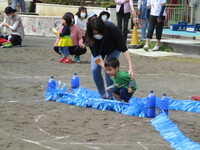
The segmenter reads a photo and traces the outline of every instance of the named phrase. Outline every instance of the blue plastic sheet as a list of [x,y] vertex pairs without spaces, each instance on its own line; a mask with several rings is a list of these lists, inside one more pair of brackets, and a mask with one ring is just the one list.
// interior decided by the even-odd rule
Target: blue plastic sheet
[[[146,104],[147,100],[146,97],[140,98],[132,97],[129,101],[129,103],[124,103],[112,100],[101,99],[101,96],[95,91],[84,88],[80,88],[76,89],[72,92],[67,92],[67,89],[64,84],[61,88],[59,81],[56,89],[45,89],[47,90],[45,94],[46,101],[55,100],[61,103],[65,103],[71,105],[75,105],[81,107],[88,107],[105,111],[110,110],[108,111],[113,111],[127,115],[141,117],[145,117],[146,108]],[[200,145],[192,141],[185,136],[178,128],[166,115],[167,114],[163,113],[162,114],[151,120],[151,124],[155,127],[157,131],[159,131],[162,137],[169,142],[172,147],[179,150],[189,150],[187,149],[200,150]],[[200,102],[189,100],[177,100],[169,99],[169,109],[200,113]],[[157,107],[161,98],[156,97],[156,103]]]
[[89,107],[105,111],[114,111],[118,113],[123,113],[121,114],[128,115],[141,117],[145,117],[145,109],[144,102],[143,104],[140,100],[133,102],[135,103],[124,103],[113,100],[109,100],[101,99],[99,94],[97,92],[84,88],[80,88],[71,93],[65,93],[59,94],[60,96],[57,100],[57,102],[66,103],[66,104],[75,105],[81,107]]
[[171,146],[177,150],[200,150],[200,144],[196,143],[192,141],[188,138],[178,129],[177,125],[176,125],[169,119],[165,113],[161,113],[163,114],[159,115],[155,118],[151,120],[152,127],[153,125],[159,133],[160,131],[160,134]]

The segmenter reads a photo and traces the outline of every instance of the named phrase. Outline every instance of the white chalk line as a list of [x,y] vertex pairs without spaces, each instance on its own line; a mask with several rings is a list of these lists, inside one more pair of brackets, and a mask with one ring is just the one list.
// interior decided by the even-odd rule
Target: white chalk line
[[[65,144],[78,145],[99,145],[110,146],[114,145],[115,146],[121,146],[119,145],[124,146],[129,146],[134,145],[132,146],[137,145],[135,143],[129,144],[125,144],[111,143],[87,143],[73,142],[55,142],[57,143],[65,145]],[[147,146],[150,145],[148,146],[152,145],[157,146],[158,145],[163,146],[167,147],[165,146],[170,147],[171,147],[171,146],[163,144],[142,144]]]
[[137,142],[138,145],[145,149],[149,149],[141,143],[142,142]]
[[0,103],[27,103],[40,102],[44,102],[44,100],[30,100],[28,101],[1,101]]
[[[175,73],[173,74],[135,74],[137,77],[137,75],[140,76],[174,76],[181,75],[190,76],[198,78],[200,78],[200,76],[198,75],[183,73]],[[21,76],[12,76],[10,77],[6,76],[0,77],[0,78],[5,79],[31,79],[29,78],[33,79],[31,78],[38,79],[45,79],[50,77],[48,76],[25,76],[19,75]],[[69,78],[72,76],[56,76],[56,78]],[[90,75],[82,76],[79,75],[80,78],[86,78],[90,77]]]
[[[40,141],[41,142],[53,141],[61,139],[68,138],[70,137],[70,135],[64,136],[56,136],[52,135],[48,132],[43,129],[38,125],[37,126],[39,131],[49,136],[54,137],[52,138]],[[38,115],[35,119],[35,122],[38,123],[42,118],[46,117],[49,113],[61,111],[65,109],[65,107],[62,107],[64,108],[53,110],[51,111],[46,114],[42,114]]]
[[0,129],[0,132],[4,133],[5,135],[10,136],[16,139],[26,142],[38,145],[39,146],[43,147],[47,149],[54,150],[59,150],[54,148],[53,148],[49,146],[44,145],[39,142],[25,139],[20,138],[11,134],[4,132],[6,131],[1,131]]

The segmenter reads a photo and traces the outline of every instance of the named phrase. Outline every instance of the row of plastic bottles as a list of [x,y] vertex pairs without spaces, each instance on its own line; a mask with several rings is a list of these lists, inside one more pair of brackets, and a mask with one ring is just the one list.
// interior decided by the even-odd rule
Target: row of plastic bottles
[[[150,118],[154,118],[156,115],[156,96],[155,96],[153,91],[150,91],[150,93],[147,97],[146,110],[146,117]],[[158,106],[159,110],[159,114],[163,113],[167,113],[166,114],[168,117],[169,98],[165,95],[167,94],[163,94],[163,95]]]
[[[73,77],[71,79],[71,89],[73,90],[77,88],[79,88],[80,84],[80,80],[78,76],[77,77],[77,73],[74,73]],[[54,78],[54,76],[51,76],[47,83],[47,88],[57,89],[56,88],[57,84]]]

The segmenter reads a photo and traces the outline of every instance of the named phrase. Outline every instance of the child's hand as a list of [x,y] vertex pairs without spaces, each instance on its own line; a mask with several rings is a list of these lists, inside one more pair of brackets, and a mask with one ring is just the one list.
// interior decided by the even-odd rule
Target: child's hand
[[133,92],[131,87],[128,88],[128,93],[132,93]]

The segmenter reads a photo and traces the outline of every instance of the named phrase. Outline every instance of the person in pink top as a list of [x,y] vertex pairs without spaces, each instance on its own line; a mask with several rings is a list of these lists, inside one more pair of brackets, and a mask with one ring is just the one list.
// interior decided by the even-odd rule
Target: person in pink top
[[[133,15],[135,13],[134,11],[133,4],[133,0],[115,0],[116,6],[117,19],[117,23],[119,28],[122,32],[124,36],[126,42],[127,39],[128,29],[128,24],[130,17],[130,11]],[[123,29],[122,26],[122,21],[123,23]]]
[[[78,26],[74,24],[74,16],[71,12],[67,12],[66,14],[65,12],[65,15],[69,15],[72,19],[72,23],[70,27],[70,36],[73,42],[73,46],[69,47],[69,49],[70,55],[74,55],[75,60],[76,62],[80,62],[80,55],[85,54],[87,50],[83,42],[83,41],[82,37],[81,32]],[[59,52],[57,45],[59,40],[59,38],[57,38],[55,43],[54,45],[54,49],[58,54]],[[62,31],[63,27],[61,27],[58,31],[58,32]]]

